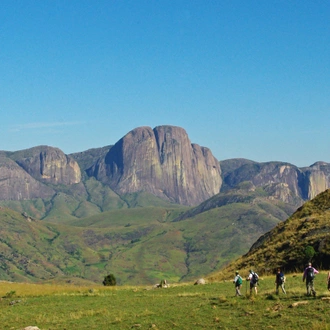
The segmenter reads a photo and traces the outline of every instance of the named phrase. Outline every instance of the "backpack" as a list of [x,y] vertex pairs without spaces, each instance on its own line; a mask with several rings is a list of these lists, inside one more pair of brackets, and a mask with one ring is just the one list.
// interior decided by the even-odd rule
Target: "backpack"
[[242,282],[242,277],[238,275],[238,276],[237,280],[235,284],[236,284],[236,286],[242,285],[243,281]]
[[255,285],[257,283],[259,278],[257,274],[256,273],[252,273],[252,281]]
[[279,280],[279,284],[281,284],[285,283],[286,278],[283,274],[283,276],[281,276]]
[[313,267],[310,267],[307,269],[306,276],[307,281],[310,281],[314,279],[314,271]]

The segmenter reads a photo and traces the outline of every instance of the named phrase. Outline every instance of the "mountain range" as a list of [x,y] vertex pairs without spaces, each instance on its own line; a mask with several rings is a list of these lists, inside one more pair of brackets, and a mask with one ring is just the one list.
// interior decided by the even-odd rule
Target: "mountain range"
[[156,278],[165,277],[173,281],[187,280],[216,271],[248,250],[258,238],[288,218],[295,210],[330,186],[330,164],[319,161],[308,167],[299,168],[291,164],[280,162],[260,163],[244,159],[217,160],[209,149],[190,142],[188,135],[183,128],[171,126],[159,126],[153,129],[149,127],[139,127],[128,133],[115,144],[67,155],[55,147],[41,146],[19,151],[0,151],[0,185],[1,257],[0,278],[10,280],[44,280],[81,278],[97,282],[107,272],[115,272],[120,283],[147,283]]

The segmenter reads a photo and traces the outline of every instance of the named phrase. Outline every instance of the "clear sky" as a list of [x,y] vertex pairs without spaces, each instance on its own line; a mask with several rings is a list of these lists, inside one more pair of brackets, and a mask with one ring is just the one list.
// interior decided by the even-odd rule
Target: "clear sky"
[[57,146],[66,153],[82,151],[115,143],[129,131],[140,126],[174,125],[182,127],[187,131],[191,142],[210,148],[217,159],[246,158],[260,162],[278,160],[306,167],[317,161],[330,162],[330,1],[322,0],[104,0],[0,0],[0,150],[14,151],[41,145]]

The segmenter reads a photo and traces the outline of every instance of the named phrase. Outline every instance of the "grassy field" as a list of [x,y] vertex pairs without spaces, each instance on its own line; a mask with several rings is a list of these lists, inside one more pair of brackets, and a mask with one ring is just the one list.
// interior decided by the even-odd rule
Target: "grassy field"
[[[195,286],[191,283],[187,284],[173,285],[166,289],[154,289],[150,286],[124,287],[103,287],[99,286],[87,287],[16,283],[0,282],[0,310],[0,328],[16,330],[33,325],[43,330],[48,329],[188,329],[273,329],[330,329],[330,316],[329,312],[330,294],[326,287],[326,274],[322,273],[316,276],[315,286],[318,295],[314,298],[305,296],[305,286],[301,279],[301,274],[293,274],[287,275],[287,295],[275,295],[274,276],[260,279],[259,294],[250,296],[245,281],[242,289],[243,297],[234,297],[234,286],[230,279],[219,283],[211,283],[201,286]],[[291,304],[305,300],[306,304],[293,307]]]

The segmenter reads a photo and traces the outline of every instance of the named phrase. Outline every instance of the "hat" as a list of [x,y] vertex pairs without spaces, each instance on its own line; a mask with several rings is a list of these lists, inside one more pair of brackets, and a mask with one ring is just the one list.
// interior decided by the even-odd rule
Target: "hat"
[[253,273],[253,270],[251,269],[248,271],[251,273]]
[[237,269],[235,273],[238,274],[239,272]]

